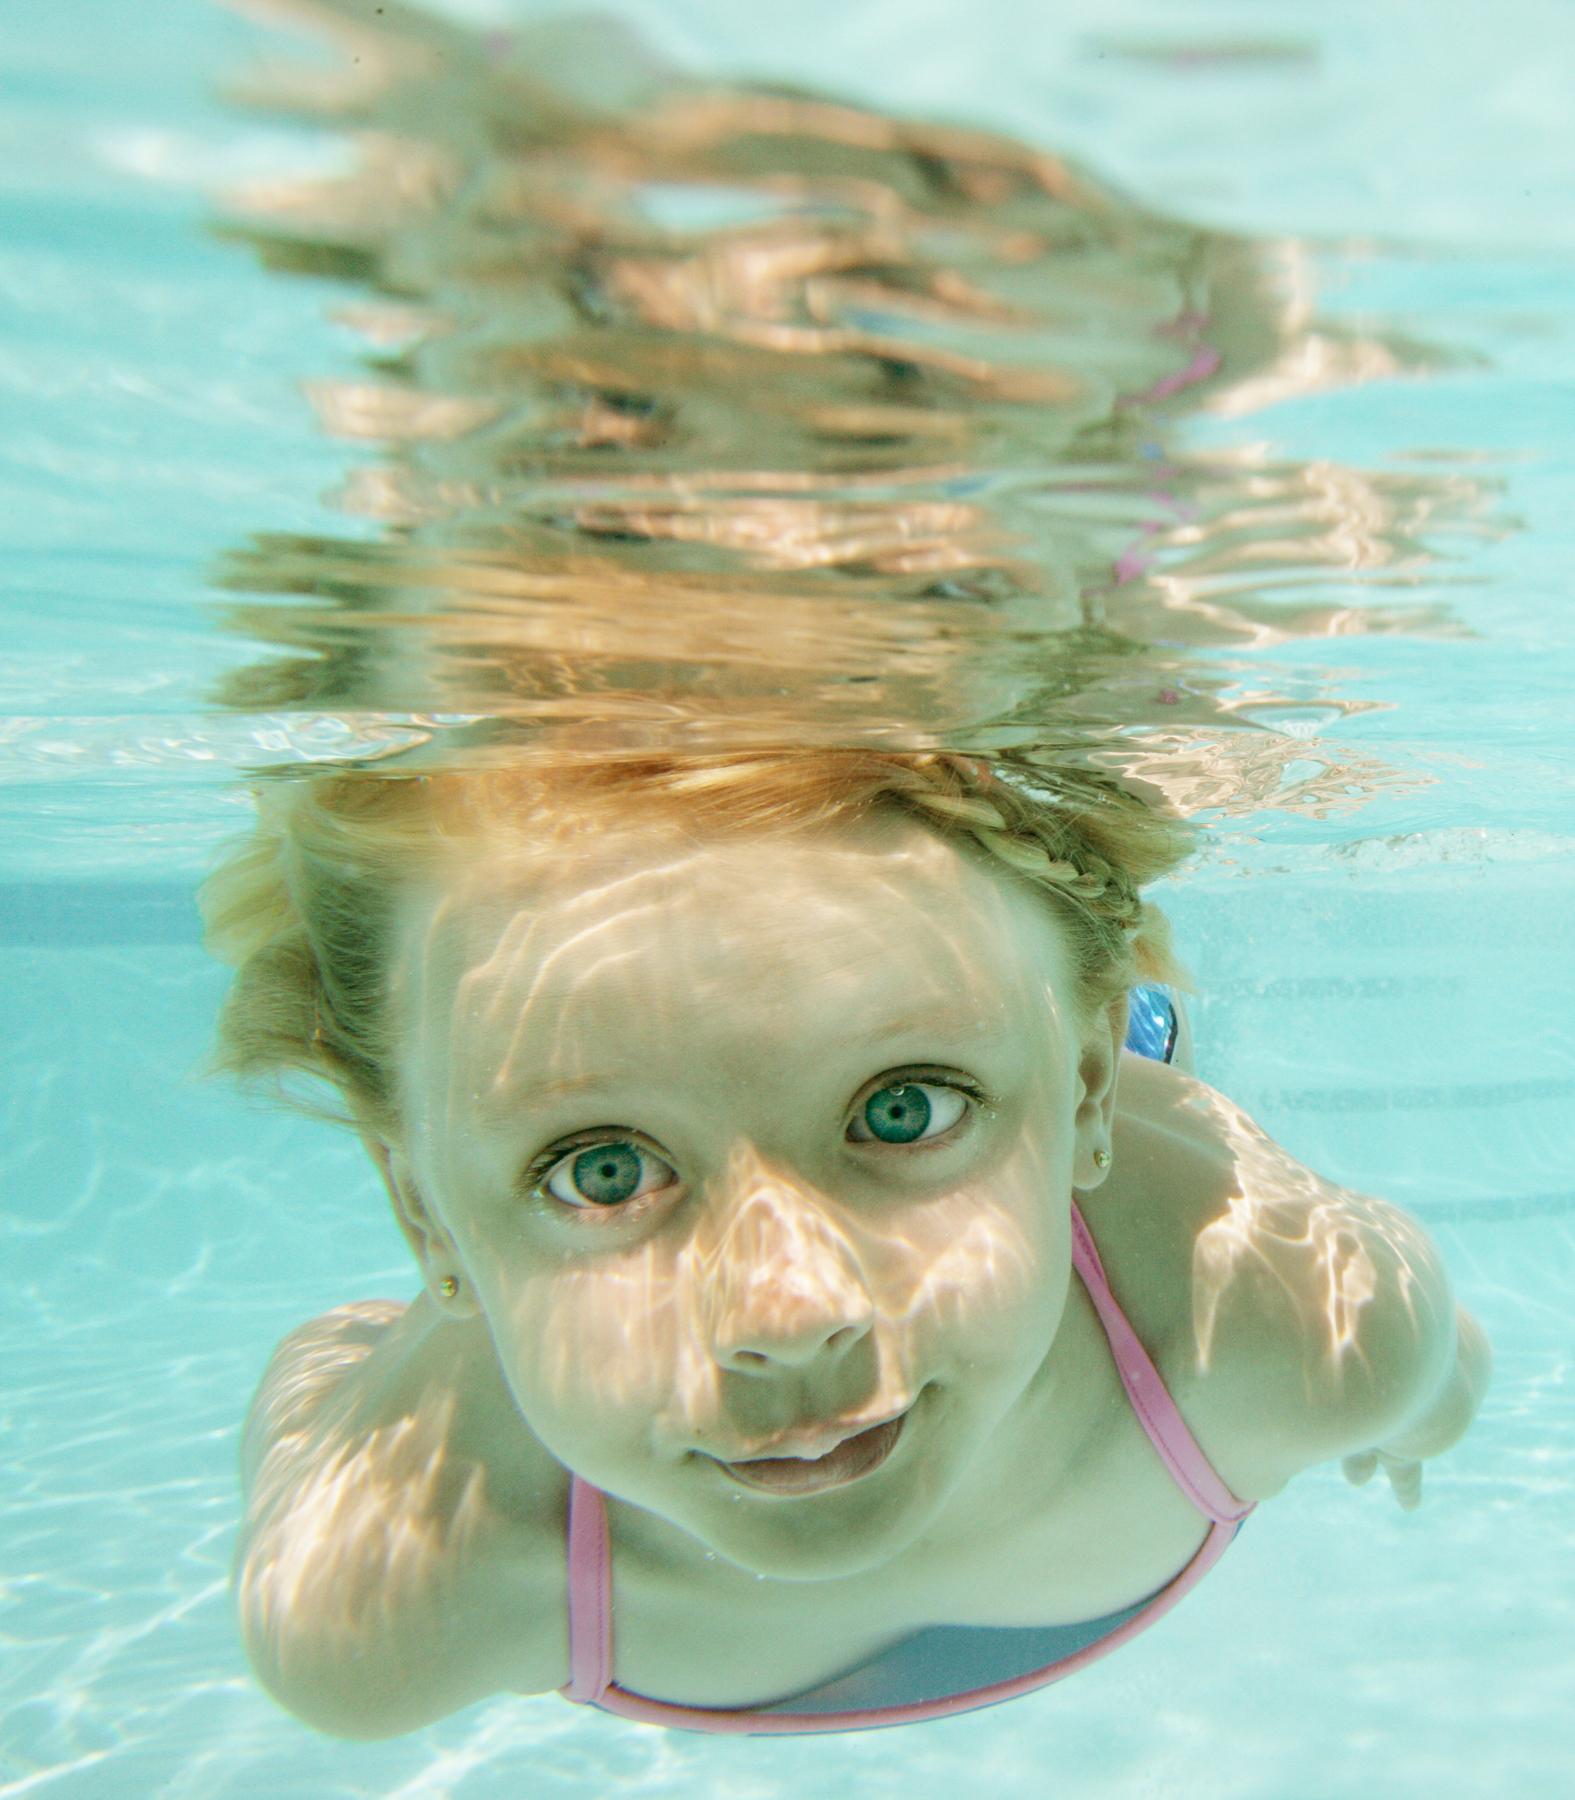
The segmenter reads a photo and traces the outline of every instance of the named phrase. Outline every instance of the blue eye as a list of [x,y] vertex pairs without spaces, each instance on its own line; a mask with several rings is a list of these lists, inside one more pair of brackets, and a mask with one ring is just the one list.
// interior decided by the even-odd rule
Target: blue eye
[[631,1141],[614,1141],[590,1146],[562,1158],[554,1167],[543,1184],[547,1192],[565,1204],[581,1208],[620,1206],[666,1185],[675,1178],[672,1168]]
[[850,1126],[849,1135],[855,1141],[877,1140],[889,1144],[909,1144],[941,1135],[960,1120],[968,1104],[966,1096],[955,1088],[926,1083],[900,1082],[881,1089],[870,1096]]

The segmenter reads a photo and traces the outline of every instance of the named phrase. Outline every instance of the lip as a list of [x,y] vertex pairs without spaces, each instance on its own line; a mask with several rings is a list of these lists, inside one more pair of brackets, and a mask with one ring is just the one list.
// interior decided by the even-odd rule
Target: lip
[[738,1482],[758,1492],[789,1496],[815,1493],[850,1483],[875,1471],[895,1449],[907,1412],[845,1437],[818,1457],[775,1456],[731,1463],[723,1462],[719,1465]]

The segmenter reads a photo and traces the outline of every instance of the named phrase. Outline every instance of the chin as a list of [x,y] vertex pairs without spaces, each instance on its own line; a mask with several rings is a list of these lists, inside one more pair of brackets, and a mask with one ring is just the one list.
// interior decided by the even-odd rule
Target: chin
[[690,1529],[718,1555],[748,1573],[779,1581],[812,1583],[854,1577],[887,1564],[911,1547],[932,1523],[945,1496],[909,1472],[895,1484],[851,1483],[848,1488],[784,1500],[736,1489],[705,1510],[704,1524],[697,1518]]

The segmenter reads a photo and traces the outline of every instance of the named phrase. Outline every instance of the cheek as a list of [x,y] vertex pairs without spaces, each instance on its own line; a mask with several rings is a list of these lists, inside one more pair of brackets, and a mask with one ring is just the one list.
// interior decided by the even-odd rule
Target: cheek
[[1005,1151],[965,1187],[912,1214],[904,1221],[906,1290],[902,1309],[915,1324],[927,1319],[934,1330],[952,1340],[958,1352],[982,1364],[1016,1363],[1041,1357],[1059,1324],[1070,1274],[1070,1172],[1060,1132],[1034,1129],[1035,1117],[1060,1118],[1053,1108],[1030,1109],[1028,1121],[1015,1127]]
[[879,1286],[887,1320],[901,1338],[938,1337],[982,1355],[1000,1354],[1020,1342],[1027,1320],[1044,1310],[1057,1290],[1056,1272],[1069,1260],[1069,1233],[1056,1231],[1052,1211],[1037,1194],[1012,1194],[996,1181],[988,1193],[951,1195],[907,1219],[900,1254]]
[[495,1284],[487,1309],[508,1379],[526,1418],[552,1447],[589,1436],[593,1424],[602,1435],[616,1420],[648,1421],[669,1411],[675,1393],[713,1385],[685,1315],[682,1292],[660,1247],[648,1245],[625,1256],[587,1258],[578,1265]]

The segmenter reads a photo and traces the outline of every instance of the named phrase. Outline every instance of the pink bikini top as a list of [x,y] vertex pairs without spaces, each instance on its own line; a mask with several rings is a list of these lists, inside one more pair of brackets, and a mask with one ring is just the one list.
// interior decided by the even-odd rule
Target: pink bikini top
[[610,1551],[604,1499],[599,1490],[575,1476],[571,1482],[567,1539],[570,1681],[562,1691],[567,1699],[645,1723],[717,1733],[753,1734],[827,1732],[911,1723],[992,1705],[1057,1681],[1118,1648],[1169,1611],[1216,1563],[1252,1506],[1237,1500],[1212,1469],[1111,1292],[1096,1249],[1080,1213],[1073,1205],[1073,1262],[1103,1326],[1117,1371],[1143,1429],[1178,1487],[1212,1526],[1203,1544],[1179,1574],[1151,1598],[1107,1618],[1061,1627],[933,1627],[916,1633],[845,1675],[764,1709],[712,1709],[657,1701],[626,1690],[614,1683]]

